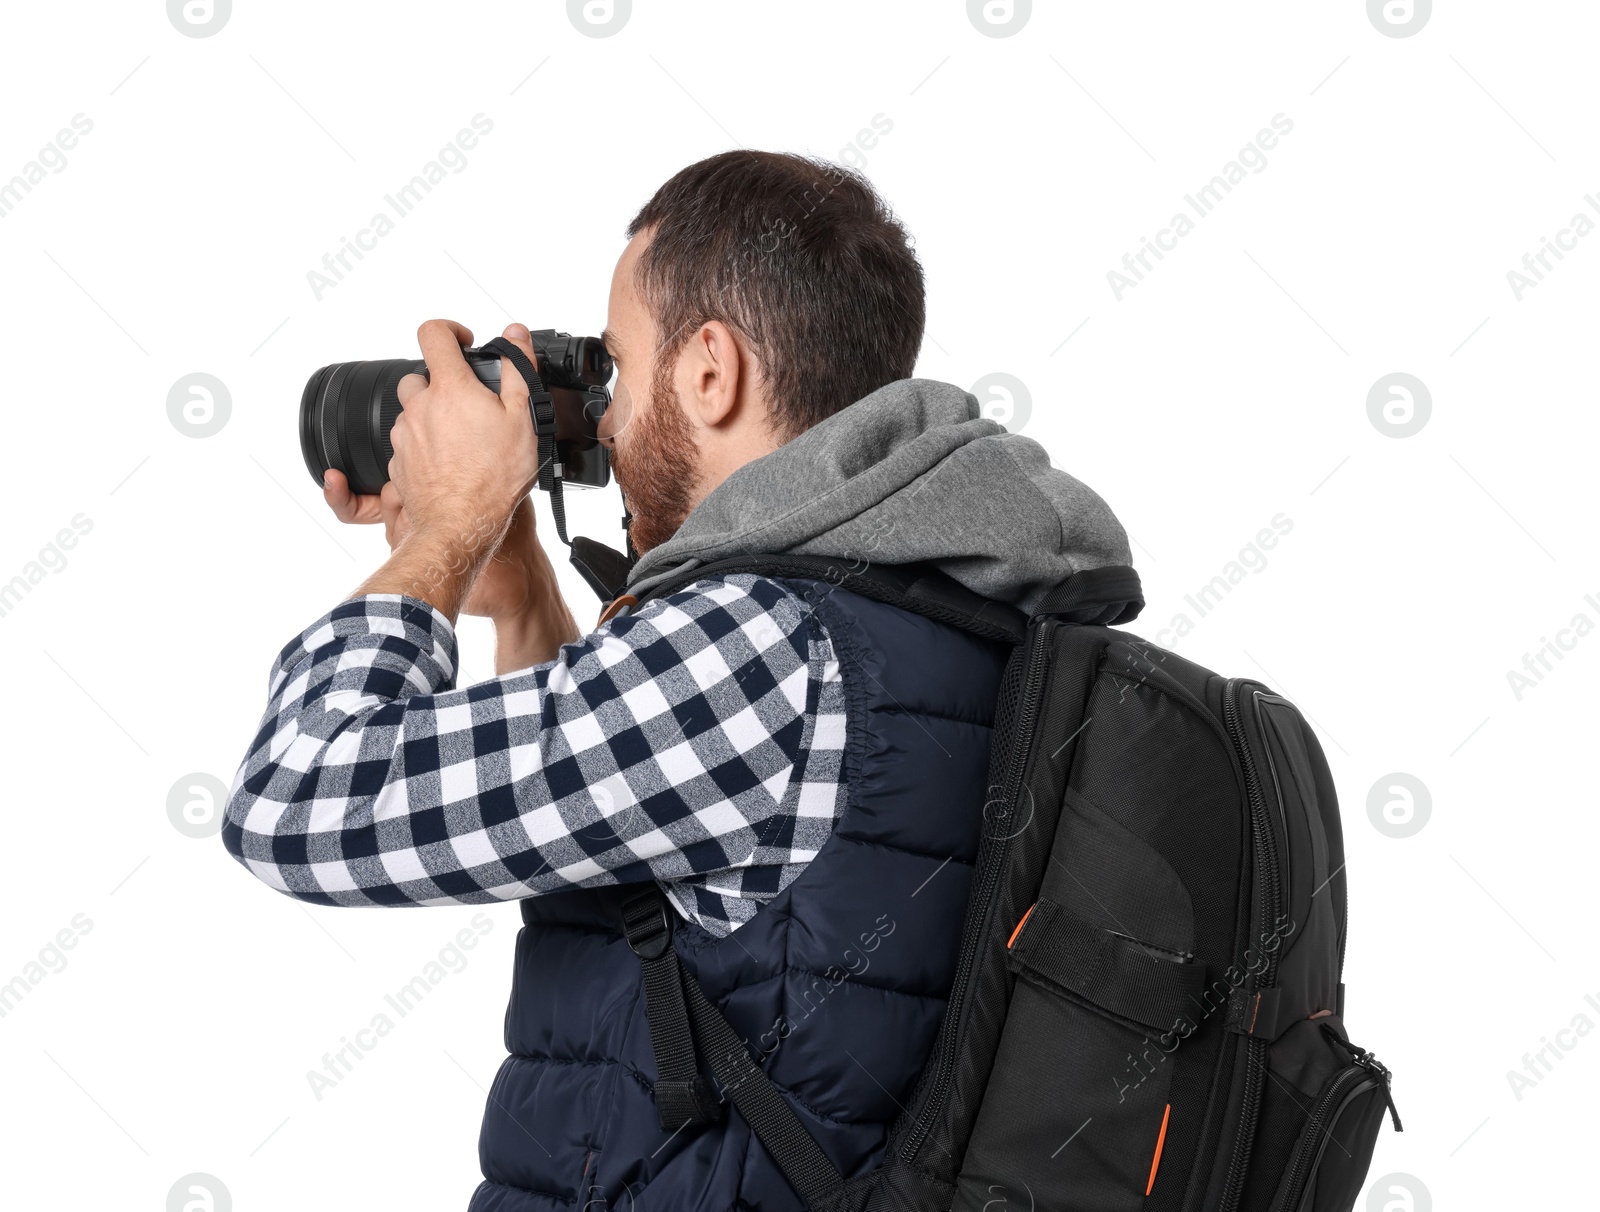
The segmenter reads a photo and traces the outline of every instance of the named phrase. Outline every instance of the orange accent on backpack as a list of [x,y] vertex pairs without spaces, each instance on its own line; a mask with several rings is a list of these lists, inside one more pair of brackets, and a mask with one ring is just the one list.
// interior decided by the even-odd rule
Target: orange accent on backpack
[[1148,1197],[1152,1191],[1160,1161],[1170,1114],[1170,1104],[1167,1104],[1165,1109],[1158,1139],[1156,1143],[1154,1156],[1145,1195]]
[[1009,950],[1031,914],[1035,906],[1031,905],[1025,913],[1012,932],[1006,945]]

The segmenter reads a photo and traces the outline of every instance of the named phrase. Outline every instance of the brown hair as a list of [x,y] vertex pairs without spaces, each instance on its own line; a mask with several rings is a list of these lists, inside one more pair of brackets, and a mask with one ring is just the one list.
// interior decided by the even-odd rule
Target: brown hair
[[782,437],[793,437],[884,384],[912,375],[926,320],[923,273],[906,231],[862,174],[823,160],[772,152],[729,151],[688,166],[666,182],[630,222],[627,236],[654,229],[638,268],[638,284],[663,336],[657,357],[673,356],[702,323],[718,319],[738,331],[755,350]]

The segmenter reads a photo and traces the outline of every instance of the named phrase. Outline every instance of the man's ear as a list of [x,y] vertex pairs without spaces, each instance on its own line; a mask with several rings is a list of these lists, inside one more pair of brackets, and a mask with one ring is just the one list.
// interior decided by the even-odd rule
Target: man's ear
[[701,324],[682,351],[677,369],[677,387],[684,406],[691,418],[706,428],[718,428],[732,420],[737,415],[743,378],[748,366],[744,353],[731,329],[721,321],[712,320]]

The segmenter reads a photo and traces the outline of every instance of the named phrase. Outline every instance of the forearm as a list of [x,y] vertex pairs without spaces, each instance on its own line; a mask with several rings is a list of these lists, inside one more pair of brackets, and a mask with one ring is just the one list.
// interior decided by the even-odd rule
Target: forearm
[[411,531],[396,546],[387,561],[350,595],[351,599],[374,594],[398,594],[420,599],[437,609],[454,625],[473,583],[504,535],[506,520],[481,519],[452,533],[440,531]]
[[495,636],[495,671],[500,675],[554,660],[563,644],[572,643],[580,639],[580,632],[561,594],[554,570],[542,548],[535,544],[529,575],[530,584],[524,608],[519,611],[494,618]]

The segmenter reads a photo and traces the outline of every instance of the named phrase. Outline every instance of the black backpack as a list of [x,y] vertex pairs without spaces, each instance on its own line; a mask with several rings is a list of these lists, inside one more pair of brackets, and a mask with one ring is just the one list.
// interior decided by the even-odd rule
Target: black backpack
[[933,569],[797,556],[745,556],[678,572],[641,596],[657,598],[707,576],[741,572],[816,579],[1016,645],[1001,685],[982,838],[949,1004],[934,1049],[874,1171],[840,1178],[698,988],[687,989],[693,1032],[673,994],[646,993],[658,1058],[670,1047],[678,1069],[694,1074],[692,1036],[722,1088],[813,1210],[832,1212],[1032,1209],[1083,1212],[1349,1212],[1359,1195],[1386,1109],[1400,1131],[1386,1068],[1348,1038],[1343,1020],[1346,883],[1337,798],[1321,746],[1295,706],[1259,681],[1223,678],[1112,626],[1133,619],[1144,605],[1137,575],[1125,566],[1082,571],[1056,588],[1033,617],[977,596]]

